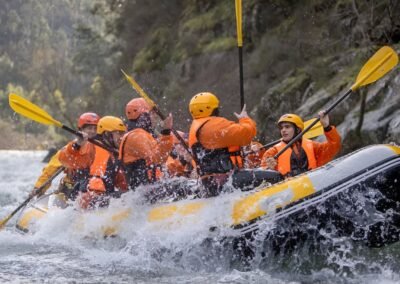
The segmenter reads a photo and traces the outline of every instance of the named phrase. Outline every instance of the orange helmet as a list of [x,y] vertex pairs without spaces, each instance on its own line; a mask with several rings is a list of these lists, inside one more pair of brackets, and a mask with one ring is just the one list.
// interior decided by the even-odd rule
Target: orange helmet
[[79,117],[78,122],[78,127],[80,130],[83,126],[88,125],[97,125],[99,120],[100,120],[100,116],[95,113],[89,112],[85,113],[84,113]]
[[209,92],[203,92],[195,95],[191,100],[189,104],[189,110],[191,114],[194,119],[206,117],[211,116],[211,115],[215,109],[219,107],[219,101],[217,97],[213,94]]
[[289,122],[294,124],[302,131],[304,128],[304,123],[301,117],[295,114],[283,114],[278,121],[278,125],[283,122]]
[[136,99],[132,99],[126,106],[126,110],[125,108],[126,113],[126,117],[130,120],[134,120],[136,119],[143,113],[149,112],[151,109],[151,108],[147,102],[142,98],[134,98]]

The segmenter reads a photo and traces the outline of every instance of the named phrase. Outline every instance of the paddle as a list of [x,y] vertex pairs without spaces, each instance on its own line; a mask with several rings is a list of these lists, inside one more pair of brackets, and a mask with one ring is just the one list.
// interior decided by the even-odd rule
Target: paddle
[[[126,79],[137,93],[147,102],[152,109],[162,120],[166,120],[166,117],[160,110],[153,100],[149,97],[135,80],[121,69],[121,71],[124,75]],[[196,162],[194,155],[191,152],[188,146],[185,141],[179,134],[175,129],[171,129],[172,132],[186,150],[192,157]]]
[[20,209],[24,207],[36,196],[43,190],[47,187],[46,186],[50,184],[64,169],[64,167],[60,167],[51,177],[49,177],[45,183],[37,189],[36,193],[30,196],[14,210],[14,211],[1,221],[0,222],[0,230],[3,229],[3,228],[6,224]]
[[240,87],[240,104],[241,108],[239,109],[243,109],[244,103],[244,93],[243,72],[243,55],[242,48],[243,44],[242,35],[242,1],[240,0],[235,0],[236,21],[237,33],[237,43],[238,47],[239,63],[239,67]]
[[[398,57],[395,51],[391,48],[387,46],[384,46],[377,51],[368,61],[362,68],[359,73],[357,77],[356,81],[349,90],[327,109],[325,111],[325,116],[332,110],[341,102],[353,92],[360,87],[365,86],[369,84],[374,82],[382,77],[397,65],[398,61]],[[314,121],[300,133],[295,137],[280,151],[273,158],[276,159],[290,147],[315,125],[320,119],[319,117],[314,119]]]
[[[312,127],[312,129],[306,133],[304,135],[305,138],[310,139],[320,136],[324,134],[324,130],[322,125],[319,121],[317,124]],[[263,149],[263,148],[267,149],[281,142],[281,138],[277,140],[273,141],[262,146],[259,150]],[[306,127],[314,121],[314,119],[311,119],[305,122],[304,123],[305,128]],[[244,156],[246,156],[253,153],[255,153],[257,152],[252,150],[245,153],[244,152]]]
[[[23,116],[42,124],[47,125],[54,125],[67,131],[79,137],[83,137],[81,133],[63,124],[52,117],[44,110],[38,106],[27,100],[15,94],[11,93],[9,96],[9,103],[11,108],[17,113]],[[95,139],[89,138],[88,140],[92,143],[98,146],[103,148],[108,151],[118,154],[118,150],[107,147],[103,144]]]

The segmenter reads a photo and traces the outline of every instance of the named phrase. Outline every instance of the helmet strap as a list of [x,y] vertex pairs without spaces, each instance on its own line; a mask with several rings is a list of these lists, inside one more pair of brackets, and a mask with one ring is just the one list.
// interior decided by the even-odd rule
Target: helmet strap
[[102,135],[102,140],[103,144],[104,144],[109,147],[113,148],[118,149],[117,144],[116,146],[113,140],[113,137],[111,132],[104,132]]

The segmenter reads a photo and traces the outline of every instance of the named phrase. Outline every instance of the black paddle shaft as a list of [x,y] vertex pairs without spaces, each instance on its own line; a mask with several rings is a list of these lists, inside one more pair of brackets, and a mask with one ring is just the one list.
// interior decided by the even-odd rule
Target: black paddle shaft
[[[267,149],[279,143],[280,141],[281,143],[281,139],[280,139],[273,141],[264,145],[261,148],[260,146],[260,150],[263,149]],[[242,155],[246,156],[257,152],[252,150],[247,152],[246,152]]]
[[8,220],[10,220],[20,209],[24,207],[39,193],[48,185],[63,171],[64,171],[64,167],[60,167],[50,178],[48,178],[46,182],[41,186],[37,189],[36,194],[31,195],[10,214],[9,215],[5,222],[2,225],[4,226]]
[[[107,146],[97,140],[90,138],[88,138],[88,141],[95,145],[96,145],[108,151],[109,152],[116,154],[118,154],[118,152],[116,149],[107,147]],[[63,125],[62,126],[61,128],[77,136],[82,138],[83,137],[82,133],[79,132],[67,126]]]
[[[307,128],[306,128],[300,133],[296,136],[280,151],[274,156],[274,159],[276,159],[282,154],[297,141],[309,130],[315,125],[317,124],[320,119],[318,116]],[[342,101],[348,96],[352,93],[352,89],[350,89],[343,95],[334,103],[327,109],[324,111],[325,115],[329,114],[329,112],[333,109]]]
[[[199,175],[201,173],[199,166],[200,165],[196,155],[195,155],[191,152],[189,147],[185,140],[179,134],[176,130],[172,128],[171,130],[177,139],[178,139],[185,149],[190,155],[195,162],[196,164],[196,170]],[[166,116],[160,111],[158,107],[154,104],[153,108],[152,110],[163,120],[167,119],[166,118]]]
[[267,149],[279,143],[280,141],[281,143],[281,139],[279,139],[274,141],[273,141],[262,146],[260,149],[265,149],[263,148]]
[[[180,142],[188,153],[192,156],[192,158],[196,161],[195,157],[190,150],[189,147],[186,142],[176,130],[172,128],[171,130],[172,132],[175,136]],[[160,120],[165,120],[166,118],[166,116],[161,112],[157,106],[154,106],[152,110],[162,119]]]

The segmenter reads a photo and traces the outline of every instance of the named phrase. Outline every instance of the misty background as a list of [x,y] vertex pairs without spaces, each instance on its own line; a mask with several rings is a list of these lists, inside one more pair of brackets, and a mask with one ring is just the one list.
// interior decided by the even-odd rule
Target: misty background
[[[165,113],[173,112],[176,129],[188,131],[191,121],[188,111],[188,102],[193,95],[202,91],[211,91],[220,98],[222,115],[234,120],[232,113],[240,111],[239,74],[234,0],[95,0],[0,0],[0,149],[44,149],[63,146],[72,136],[59,129],[38,124],[13,113],[8,104],[8,94],[13,91],[39,105],[64,124],[75,127],[78,115],[91,110],[101,115],[124,116],[125,103],[137,96],[120,73],[121,68],[133,76]],[[383,45],[389,45],[400,52],[400,1],[312,0],[299,1],[243,0],[243,51],[245,100],[249,114],[258,122],[258,140],[264,143],[277,139],[279,135],[275,123],[282,113],[293,112],[302,115],[305,120],[314,116],[353,84],[358,73],[371,55]],[[372,143],[400,142],[400,77],[399,68],[395,69],[372,86],[362,88],[337,107],[331,114],[331,121],[337,126],[344,139],[342,154]]]

